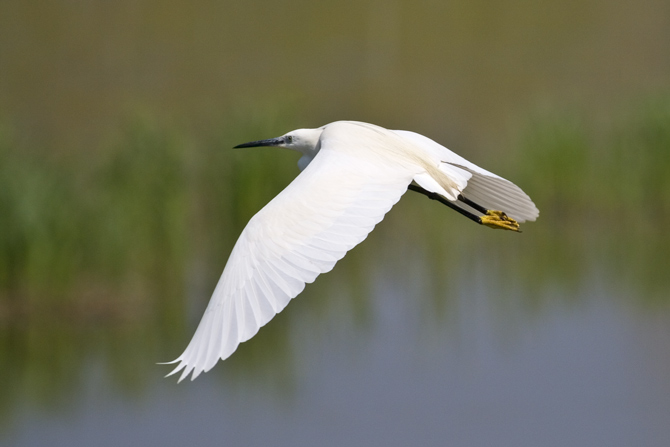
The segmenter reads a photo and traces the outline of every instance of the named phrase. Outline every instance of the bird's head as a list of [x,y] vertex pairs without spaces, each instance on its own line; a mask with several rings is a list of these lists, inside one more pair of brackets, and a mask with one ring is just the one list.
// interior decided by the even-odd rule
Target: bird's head
[[235,148],[261,147],[266,146],[272,146],[285,148],[297,151],[313,157],[318,150],[319,137],[324,129],[298,129],[287,133],[279,137],[245,143],[235,146]]

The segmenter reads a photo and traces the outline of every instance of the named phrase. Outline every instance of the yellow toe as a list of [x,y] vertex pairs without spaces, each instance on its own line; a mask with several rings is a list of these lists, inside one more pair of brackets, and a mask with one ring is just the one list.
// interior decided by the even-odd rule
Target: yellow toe
[[483,225],[485,225],[491,228],[509,230],[513,231],[520,232],[519,227],[519,223],[514,219],[506,215],[504,212],[495,210],[489,210],[486,215],[485,215],[480,218]]

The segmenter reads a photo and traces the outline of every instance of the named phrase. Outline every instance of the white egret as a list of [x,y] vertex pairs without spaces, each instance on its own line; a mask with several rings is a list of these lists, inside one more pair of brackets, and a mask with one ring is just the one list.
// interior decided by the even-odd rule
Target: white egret
[[540,213],[529,197],[516,185],[473,164],[427,137],[408,131],[394,131],[363,122],[339,121],[314,129],[298,129],[280,137],[243,144],[235,147],[278,146],[303,153],[298,163],[302,173],[251,219],[236,243],[195,334],[183,354],[171,363],[179,363],[169,376],[183,370],[179,382],[192,373],[192,380],[232,354],[240,343],[248,340],[320,274],[330,271],[347,252],[365,239],[375,226],[409,188],[445,204],[478,223],[491,227],[519,231],[519,222],[535,220]]

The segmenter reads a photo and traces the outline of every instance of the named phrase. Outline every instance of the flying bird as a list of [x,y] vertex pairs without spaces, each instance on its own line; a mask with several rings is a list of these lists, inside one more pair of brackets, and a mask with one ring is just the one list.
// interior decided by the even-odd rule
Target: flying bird
[[540,213],[530,198],[513,183],[479,167],[425,136],[409,131],[390,130],[371,124],[352,121],[337,121],[315,129],[298,129],[276,138],[241,144],[235,148],[273,146],[294,150],[303,154],[298,163],[301,173],[278,195],[252,217],[237,241],[195,333],[183,354],[171,363],[179,363],[169,375],[182,371],[179,382],[192,373],[192,380],[232,354],[240,344],[252,337],[320,274],[330,271],[347,252],[363,241],[407,190],[416,191],[444,204],[477,223],[493,228],[519,231],[519,223],[535,220]]

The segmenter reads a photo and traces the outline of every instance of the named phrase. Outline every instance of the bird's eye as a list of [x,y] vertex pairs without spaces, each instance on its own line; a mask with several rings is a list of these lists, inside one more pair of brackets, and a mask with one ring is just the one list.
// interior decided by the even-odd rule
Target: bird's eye
[[289,143],[292,143],[293,141],[293,136],[287,136],[286,140],[288,144]]

